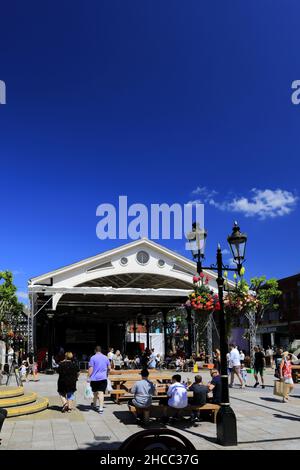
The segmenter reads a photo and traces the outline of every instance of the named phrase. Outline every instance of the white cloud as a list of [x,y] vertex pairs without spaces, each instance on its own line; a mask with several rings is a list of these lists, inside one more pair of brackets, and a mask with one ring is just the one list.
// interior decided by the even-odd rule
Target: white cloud
[[218,193],[217,191],[209,189],[205,186],[198,186],[197,188],[193,190],[191,194],[196,196],[200,196],[197,199],[191,200],[186,204],[191,204],[193,205],[206,203],[210,204],[210,202]]
[[206,200],[210,199],[218,194],[218,192],[217,191],[208,189],[206,186],[199,186],[191,192],[194,195],[201,195]]
[[252,217],[256,216],[261,220],[283,216],[291,213],[295,208],[298,198],[296,195],[291,192],[281,189],[271,190],[269,189],[261,190],[254,188],[250,191],[252,193],[250,197],[243,196],[235,198],[231,201],[217,202],[214,200],[210,201],[210,204],[221,210],[226,211],[238,212],[244,214],[245,217]]
[[223,201],[218,201],[216,197],[218,193],[214,190],[211,190],[204,186],[199,186],[191,193],[200,197],[187,203],[189,204],[200,204],[206,203],[220,210],[224,211],[241,213],[246,217],[257,217],[261,220],[278,217],[290,214],[295,208],[299,197],[293,192],[281,189],[272,190],[270,189],[259,189],[255,188],[251,189],[250,194],[233,197],[228,194]]
[[231,252],[227,249],[223,249],[222,251],[222,255],[227,255]]

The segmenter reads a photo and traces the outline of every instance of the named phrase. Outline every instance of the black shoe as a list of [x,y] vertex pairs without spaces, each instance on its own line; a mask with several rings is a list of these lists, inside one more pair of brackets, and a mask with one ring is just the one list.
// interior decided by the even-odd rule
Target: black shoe
[[262,389],[265,389],[265,385],[262,385]]
[[256,382],[254,386],[255,389],[259,384],[259,382]]

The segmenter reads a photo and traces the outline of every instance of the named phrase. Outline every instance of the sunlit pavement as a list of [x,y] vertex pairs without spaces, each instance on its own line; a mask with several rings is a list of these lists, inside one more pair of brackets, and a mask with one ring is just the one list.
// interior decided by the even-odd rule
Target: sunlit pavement
[[[117,449],[124,440],[142,428],[136,425],[134,418],[130,415],[126,404],[117,405],[110,400],[106,400],[104,414],[101,416],[90,408],[90,403],[85,400],[83,394],[86,375],[82,374],[78,382],[77,401],[77,409],[64,415],[60,411],[60,401],[56,391],[57,375],[51,376],[39,374],[40,381],[25,383],[25,391],[34,391],[43,396],[47,396],[50,401],[50,408],[40,413],[6,420],[1,434],[2,442],[0,449],[37,449],[41,450],[56,449]],[[225,447],[225,449],[300,449],[300,384],[297,383],[288,403],[282,403],[280,398],[273,395],[274,371],[268,369],[266,376],[266,388],[253,388],[254,382],[254,377],[248,374],[248,386],[243,390],[236,384],[230,391],[231,404],[236,414],[238,430],[238,447]],[[189,439],[197,449],[224,449],[216,443],[216,425],[209,422],[202,422],[193,426],[187,419],[177,424],[168,427],[179,431]],[[200,371],[204,381],[208,381],[210,377],[207,371]],[[183,373],[181,377],[192,379],[195,374],[191,373]],[[155,422],[149,426],[158,426]]]

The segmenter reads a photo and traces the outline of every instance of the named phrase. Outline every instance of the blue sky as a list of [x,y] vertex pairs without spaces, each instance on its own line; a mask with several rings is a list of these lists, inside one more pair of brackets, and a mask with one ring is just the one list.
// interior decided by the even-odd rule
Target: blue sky
[[[129,203],[185,203],[193,199],[205,202],[205,224],[208,230],[207,263],[213,262],[217,242],[226,247],[226,239],[235,218],[248,236],[247,275],[287,276],[300,271],[299,241],[300,227],[298,192],[299,186],[299,141],[300,107],[291,103],[291,82],[300,78],[299,29],[300,2],[272,0],[244,2],[239,0],[207,2],[201,1],[120,0],[56,1],[15,0],[1,5],[0,54],[0,79],[6,82],[8,103],[0,106],[1,210],[0,267],[14,271],[19,292],[25,291],[28,278],[119,245],[119,240],[100,241],[96,236],[96,207],[103,202],[116,203],[119,195],[127,195]],[[170,240],[162,243],[184,254],[184,241]]]

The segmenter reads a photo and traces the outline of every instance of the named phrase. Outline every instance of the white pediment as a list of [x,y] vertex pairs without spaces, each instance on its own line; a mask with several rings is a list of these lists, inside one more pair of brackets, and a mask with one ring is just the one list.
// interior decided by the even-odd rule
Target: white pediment
[[[172,278],[183,281],[191,286],[193,273],[194,275],[196,271],[196,264],[189,259],[159,244],[147,239],[140,239],[135,241],[86,259],[34,278],[30,280],[29,286],[44,285],[50,281],[53,287],[72,287],[81,285],[97,279],[106,277],[131,275],[141,276],[145,274],[168,278]],[[213,272],[207,272],[210,278],[210,284],[213,289],[216,289],[216,274]],[[111,284],[114,287],[113,281]]]

